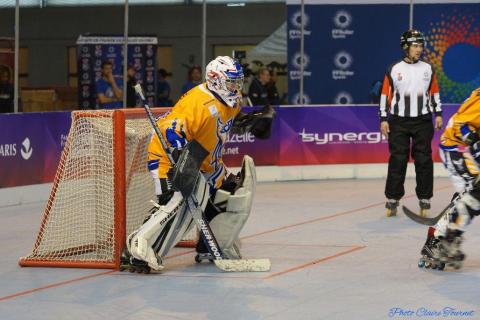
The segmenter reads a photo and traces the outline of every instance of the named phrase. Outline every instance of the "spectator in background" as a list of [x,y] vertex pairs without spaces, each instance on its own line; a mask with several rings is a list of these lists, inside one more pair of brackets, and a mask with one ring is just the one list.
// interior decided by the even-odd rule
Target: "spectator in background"
[[172,100],[169,99],[171,89],[170,84],[165,80],[168,75],[167,71],[164,69],[159,69],[158,72],[158,81],[157,86],[158,96],[157,105],[163,107],[169,107],[173,105]]
[[127,71],[127,108],[132,108],[137,107],[137,100],[136,93],[134,87],[136,85],[136,81],[135,77],[136,71],[135,67],[133,65],[129,65]]
[[101,66],[102,77],[96,81],[96,89],[97,97],[99,104],[100,108],[105,109],[113,109],[122,108],[123,104],[122,102],[123,98],[122,83],[122,79],[114,77],[113,72],[113,66],[112,62],[108,61],[104,61]]
[[10,81],[11,73],[8,67],[4,66],[0,66],[0,113],[14,113],[14,88]]
[[280,104],[280,99],[278,91],[276,84],[277,76],[275,71],[271,70],[270,73],[270,81],[266,84],[267,89],[268,101],[270,105],[276,105]]
[[183,86],[181,91],[182,95],[191,89],[202,83],[202,71],[200,66],[194,66],[189,69],[188,76],[188,80]]
[[[258,70],[257,76],[252,81],[249,88],[248,95],[252,105],[265,105],[269,104],[268,90],[267,86],[271,79],[270,73],[268,69],[263,67]],[[278,91],[277,94],[278,96]]]

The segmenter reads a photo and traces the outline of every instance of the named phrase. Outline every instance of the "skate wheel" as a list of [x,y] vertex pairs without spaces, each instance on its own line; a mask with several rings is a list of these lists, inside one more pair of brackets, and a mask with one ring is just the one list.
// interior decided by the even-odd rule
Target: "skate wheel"
[[431,268],[433,270],[437,269],[437,265],[435,264],[433,264]]
[[146,274],[150,274],[151,270],[149,267],[148,267],[144,269],[144,273]]
[[425,261],[422,259],[420,259],[418,263],[418,267],[420,268],[424,268],[425,266]]
[[386,216],[389,217],[396,216],[396,211],[398,210],[394,209],[387,209]]
[[195,259],[196,264],[197,263],[200,263],[201,261],[200,256],[197,254],[194,259]]
[[136,270],[132,267],[130,267],[129,270],[130,273],[134,273],[135,271]]
[[445,265],[446,264],[442,263],[438,266],[438,270],[443,271],[445,269]]

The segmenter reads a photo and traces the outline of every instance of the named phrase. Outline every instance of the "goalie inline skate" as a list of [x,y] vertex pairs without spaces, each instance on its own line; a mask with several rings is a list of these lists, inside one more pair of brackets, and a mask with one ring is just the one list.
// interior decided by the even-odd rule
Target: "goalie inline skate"
[[460,246],[463,240],[462,235],[463,231],[449,229],[445,236],[435,237],[433,233],[435,229],[430,228],[426,242],[421,251],[422,256],[419,260],[418,267],[422,268],[443,270],[447,267],[452,267],[455,269],[461,269],[465,255],[461,250]]
[[209,253],[207,248],[202,239],[199,239],[198,243],[197,241],[196,250],[197,254],[195,256],[195,262],[200,263],[205,260],[209,260],[207,261],[212,262],[214,261],[214,257]]
[[124,250],[121,257],[120,262],[120,266],[119,271],[123,272],[128,270],[131,273],[141,273],[148,274],[151,272],[151,268],[149,267],[147,262],[140,260],[137,259],[132,256],[125,250]]

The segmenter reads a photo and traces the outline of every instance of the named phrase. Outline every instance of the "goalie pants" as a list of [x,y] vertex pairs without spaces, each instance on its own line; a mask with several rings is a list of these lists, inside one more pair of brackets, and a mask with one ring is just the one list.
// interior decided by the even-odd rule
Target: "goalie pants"
[[456,192],[461,193],[467,188],[472,188],[475,180],[479,173],[478,165],[471,154],[467,151],[463,152],[456,150],[449,150],[448,147],[440,146],[439,153],[443,163],[449,174],[449,176],[453,183]]
[[419,199],[430,199],[433,195],[433,164],[431,147],[431,143],[434,133],[431,114],[415,117],[401,117],[392,115],[388,121],[390,130],[389,139],[388,138],[390,155],[388,167],[388,173],[385,190],[385,196],[389,199],[399,200],[405,195],[404,184],[407,166],[410,154],[414,160],[416,176],[416,194]]
[[480,183],[476,182],[473,186],[471,190],[462,194],[460,198],[456,202],[452,210],[448,212],[442,218],[435,226],[435,236],[445,236],[448,228],[459,229],[457,230],[465,231],[466,227],[470,224],[474,217],[480,215]]

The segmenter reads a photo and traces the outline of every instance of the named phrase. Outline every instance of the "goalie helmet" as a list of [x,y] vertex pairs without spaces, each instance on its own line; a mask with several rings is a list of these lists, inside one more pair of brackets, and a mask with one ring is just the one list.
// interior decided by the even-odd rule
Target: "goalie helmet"
[[241,91],[243,87],[244,77],[242,67],[238,61],[228,56],[218,56],[207,65],[206,70],[206,80],[208,89],[219,95],[222,100],[230,107],[234,107],[237,102],[241,97]]
[[412,44],[422,44],[426,47],[426,42],[423,33],[419,31],[414,29],[410,29],[402,34],[401,38],[400,45],[403,50],[407,50]]

